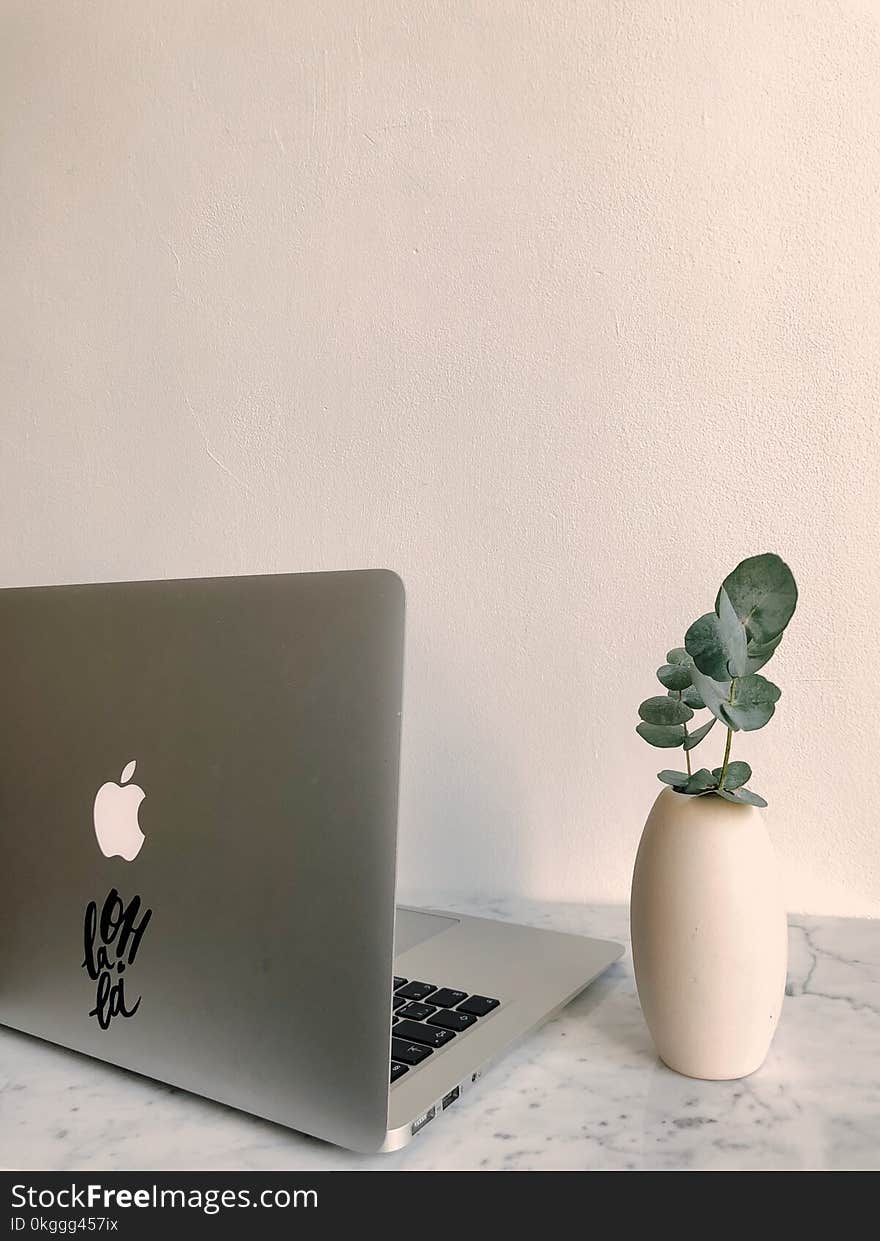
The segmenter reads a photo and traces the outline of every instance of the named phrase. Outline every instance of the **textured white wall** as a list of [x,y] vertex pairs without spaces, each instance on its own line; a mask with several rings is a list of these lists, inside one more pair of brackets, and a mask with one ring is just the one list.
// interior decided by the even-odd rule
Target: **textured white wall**
[[733,750],[751,762],[786,869],[792,907],[849,912],[880,912],[878,570],[878,361],[880,350],[880,8],[869,0],[657,1],[494,0],[258,0],[0,0],[2,371],[0,578],[3,584],[381,565],[397,567],[410,589],[401,887],[407,897],[515,891],[546,898],[624,898],[639,830],[671,752],[652,751],[634,735],[637,703],[653,691],[653,670],[741,556],[772,548],[791,562],[802,589],[801,607],[769,672],[785,692],[775,720]]

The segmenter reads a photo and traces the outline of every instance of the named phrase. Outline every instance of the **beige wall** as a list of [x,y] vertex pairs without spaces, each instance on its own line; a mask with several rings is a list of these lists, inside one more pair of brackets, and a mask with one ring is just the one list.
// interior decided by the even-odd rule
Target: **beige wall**
[[410,600],[402,861],[404,895],[517,891],[544,898],[624,898],[640,827],[670,753],[649,750],[632,730],[665,650],[712,601],[721,576],[744,555],[773,548],[791,562],[801,585],[802,605],[770,670],[785,696],[765,732],[736,740],[733,756],[750,759],[785,866],[791,906],[843,912],[880,912],[880,624],[878,620],[878,361],[880,350],[880,6],[865,0],[635,2],[196,0],[0,0],[2,367],[0,578],[3,584],[391,564],[407,579]]

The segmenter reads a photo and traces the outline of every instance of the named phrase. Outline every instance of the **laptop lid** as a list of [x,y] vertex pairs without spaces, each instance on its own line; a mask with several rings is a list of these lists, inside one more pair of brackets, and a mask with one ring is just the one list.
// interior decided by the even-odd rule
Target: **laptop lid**
[[8,589],[0,591],[0,850],[0,1022],[351,1148],[373,1150],[385,1139],[387,1115],[404,602],[401,580],[388,570]]

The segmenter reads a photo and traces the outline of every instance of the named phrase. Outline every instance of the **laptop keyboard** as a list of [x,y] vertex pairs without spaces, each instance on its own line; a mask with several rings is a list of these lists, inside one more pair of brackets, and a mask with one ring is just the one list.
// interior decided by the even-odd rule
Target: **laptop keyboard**
[[501,1005],[499,1000],[425,982],[395,977],[393,984],[390,1082],[394,1082],[476,1024]]

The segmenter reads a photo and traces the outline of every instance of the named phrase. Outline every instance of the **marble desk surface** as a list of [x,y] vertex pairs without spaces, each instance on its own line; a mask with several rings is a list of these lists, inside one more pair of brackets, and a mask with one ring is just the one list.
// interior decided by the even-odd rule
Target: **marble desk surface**
[[[406,1149],[391,1155],[359,1156],[0,1027],[0,1166],[9,1169],[103,1170],[538,1169],[873,1169],[880,1167],[880,921],[796,916],[791,918],[788,995],[771,1054],[759,1073],[738,1082],[702,1082],[676,1075],[657,1060],[638,1006],[629,953],[554,1020],[503,1059],[457,1105],[428,1126]],[[442,907],[628,942],[626,910],[620,907],[559,905],[510,900]]]

